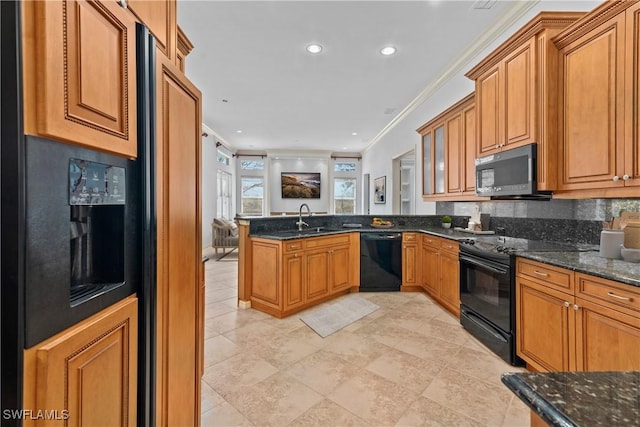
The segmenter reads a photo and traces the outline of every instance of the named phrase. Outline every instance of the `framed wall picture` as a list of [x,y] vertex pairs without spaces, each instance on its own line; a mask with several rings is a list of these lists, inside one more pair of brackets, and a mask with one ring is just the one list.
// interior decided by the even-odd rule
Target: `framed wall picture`
[[374,179],[374,203],[379,204],[386,204],[386,175],[378,178]]
[[320,198],[320,188],[321,182],[320,173],[296,173],[283,172],[281,175],[282,198],[287,199],[292,198],[296,199],[305,198]]

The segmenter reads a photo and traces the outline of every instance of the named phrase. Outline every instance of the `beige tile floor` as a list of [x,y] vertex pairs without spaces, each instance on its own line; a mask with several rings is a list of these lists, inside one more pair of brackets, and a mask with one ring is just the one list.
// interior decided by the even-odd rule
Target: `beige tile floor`
[[246,310],[236,309],[237,281],[237,257],[233,254],[218,262],[206,262],[205,372],[202,383],[202,426],[529,426],[529,409],[499,382],[501,372],[519,370],[504,362],[481,345],[460,326],[458,320],[421,293],[364,293],[360,294],[379,305],[380,309],[327,338],[321,338],[294,315],[284,319],[277,319],[252,309]]

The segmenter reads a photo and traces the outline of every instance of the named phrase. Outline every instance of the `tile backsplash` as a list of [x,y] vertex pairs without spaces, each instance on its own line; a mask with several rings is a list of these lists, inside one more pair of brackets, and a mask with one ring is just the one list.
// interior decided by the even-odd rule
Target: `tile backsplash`
[[491,215],[491,229],[498,227],[504,228],[506,235],[541,240],[568,241],[581,243],[598,244],[603,220],[609,220],[613,216],[619,216],[621,211],[640,211],[640,199],[590,199],[586,200],[515,201],[469,202],[436,202],[436,215],[470,216],[474,207],[478,204],[482,213],[487,213]]

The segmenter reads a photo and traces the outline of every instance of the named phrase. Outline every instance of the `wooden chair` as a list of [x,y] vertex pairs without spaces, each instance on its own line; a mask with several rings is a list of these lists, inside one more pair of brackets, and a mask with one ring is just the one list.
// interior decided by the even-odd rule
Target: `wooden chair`
[[[231,253],[238,248],[238,231],[237,224],[233,221],[228,220],[224,218],[215,218],[211,224],[212,228],[212,248],[215,249],[216,261],[220,260]],[[218,252],[220,248],[222,251],[222,255],[218,257]]]

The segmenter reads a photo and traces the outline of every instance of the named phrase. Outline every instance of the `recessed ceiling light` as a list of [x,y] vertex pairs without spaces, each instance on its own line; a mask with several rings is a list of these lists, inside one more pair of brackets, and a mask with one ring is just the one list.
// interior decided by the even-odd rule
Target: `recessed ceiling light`
[[323,48],[321,45],[317,44],[310,44],[306,46],[306,49],[309,53],[316,54],[320,53],[323,49]]
[[236,130],[236,133],[240,134],[241,133],[244,131],[240,130]]
[[357,136],[358,135],[357,132],[352,132],[351,136],[352,135],[353,136]]
[[395,47],[391,46],[385,46],[387,47],[383,47],[380,51],[381,54],[387,56],[395,54],[397,49]]
[[343,150],[346,150],[347,148],[348,147],[343,147]]

